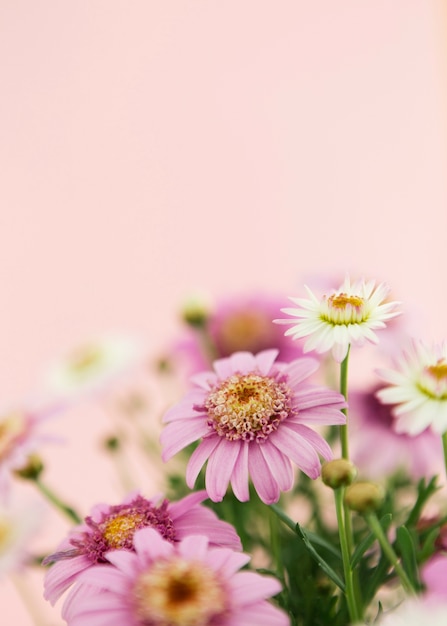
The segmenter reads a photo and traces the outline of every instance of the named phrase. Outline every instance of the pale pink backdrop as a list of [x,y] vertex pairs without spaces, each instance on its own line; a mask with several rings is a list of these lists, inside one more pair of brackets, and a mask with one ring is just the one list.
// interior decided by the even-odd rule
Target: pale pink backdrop
[[[220,294],[259,287],[297,295],[305,275],[351,271],[390,282],[394,296],[423,313],[428,340],[445,337],[445,267],[447,130],[446,125],[446,8],[442,0],[306,1],[289,0],[161,1],[78,0],[74,2],[3,0],[0,4],[0,201],[0,282],[3,301],[0,328],[0,380],[4,405],[33,392],[48,361],[76,343],[103,331],[121,331],[141,337],[155,354],[177,327],[176,310],[190,293]],[[58,490],[67,489],[84,511],[97,500],[113,498],[114,486],[108,478],[109,467],[95,456],[96,437],[105,424],[99,407],[87,405],[54,428],[69,437],[68,449],[48,451],[49,479]],[[0,604],[10,623],[28,626],[32,623],[9,582],[0,580]],[[60,624],[59,612],[42,605],[37,575],[30,585],[44,624]],[[55,542],[66,530],[48,521]]]

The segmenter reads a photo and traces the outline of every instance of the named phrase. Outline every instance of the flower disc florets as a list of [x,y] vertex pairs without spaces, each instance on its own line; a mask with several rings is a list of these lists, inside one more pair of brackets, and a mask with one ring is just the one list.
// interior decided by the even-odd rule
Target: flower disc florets
[[142,496],[138,496],[129,503],[112,506],[108,512],[104,513],[100,522],[96,522],[91,517],[87,517],[85,521],[90,530],[77,537],[71,539],[71,544],[77,549],[78,553],[86,555],[93,563],[105,562],[104,554],[112,549],[133,549],[133,537],[136,530],[145,527],[151,527],[158,531],[163,538],[173,542],[175,538],[175,532],[173,523],[167,512],[168,501],[166,499],[158,508]]
[[236,374],[218,384],[209,394],[204,405],[209,417],[208,425],[214,429],[217,434],[229,440],[256,441],[261,444],[271,433],[277,429],[281,421],[287,418],[291,411],[291,392],[285,382],[277,381],[269,377],[254,373],[245,375]]
[[215,571],[203,563],[190,561],[177,557],[161,560],[139,575],[132,590],[134,601],[135,613],[140,623],[156,626],[207,626],[224,613],[226,608],[226,593],[221,581]]

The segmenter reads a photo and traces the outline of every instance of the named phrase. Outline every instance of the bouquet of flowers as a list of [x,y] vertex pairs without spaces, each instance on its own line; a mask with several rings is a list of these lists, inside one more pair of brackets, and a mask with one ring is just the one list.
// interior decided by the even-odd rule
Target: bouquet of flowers
[[[44,598],[57,607],[68,626],[233,626],[418,625],[427,617],[434,626],[447,624],[447,501],[445,497],[447,458],[447,343],[432,344],[405,331],[405,309],[390,298],[386,284],[347,278],[337,287],[326,284],[292,299],[290,308],[283,297],[260,294],[225,299],[213,307],[191,301],[181,312],[186,331],[157,362],[155,378],[158,391],[169,389],[169,406],[148,416],[144,389],[121,398],[119,421],[105,447],[123,471],[122,454],[133,436],[133,453],[161,468],[162,494],[147,494],[132,488],[116,503],[94,503],[85,517],[47,486],[41,452],[41,424],[52,414],[64,411],[71,389],[91,391],[100,387],[111,395],[119,368],[135,356],[134,346],[115,338],[77,352],[50,372],[51,385],[59,394],[51,409],[10,413],[0,419],[0,561],[4,574],[25,567],[41,568]],[[34,530],[31,516],[14,512],[9,502],[19,479],[31,482],[71,523],[67,535],[56,540],[43,557],[27,553],[27,539]],[[366,373],[367,383],[351,382],[349,371]]]

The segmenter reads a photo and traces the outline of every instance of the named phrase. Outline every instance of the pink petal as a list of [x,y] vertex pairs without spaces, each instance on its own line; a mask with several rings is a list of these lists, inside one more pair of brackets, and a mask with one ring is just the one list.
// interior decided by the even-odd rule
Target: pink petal
[[249,500],[249,477],[248,466],[249,442],[244,442],[240,444],[239,453],[235,463],[231,480],[232,489],[237,499],[242,502],[245,502]]
[[206,489],[211,499],[215,502],[221,501],[226,493],[231,476],[234,470],[234,468],[239,451],[240,441],[229,441],[222,437],[219,444],[210,455],[206,471]]
[[220,439],[220,436],[209,436],[203,440],[193,452],[189,460],[186,470],[186,480],[187,486],[191,489],[193,488],[198,475],[202,467],[218,444]]
[[209,428],[204,417],[199,417],[179,423],[174,422],[167,425],[162,432],[160,436],[160,441],[163,447],[162,456],[163,461],[166,461],[191,443],[199,439],[209,433]]
[[264,375],[268,375],[280,351],[276,349],[270,349],[268,350],[264,350],[260,352],[255,356],[255,360],[257,365],[257,369]]
[[177,502],[173,502],[169,504],[169,515],[172,520],[175,521],[180,518],[198,504],[202,503],[206,499],[209,497],[205,490],[199,490],[201,491],[194,492],[188,495]]
[[296,423],[300,423],[304,422],[312,424],[327,425],[338,425],[346,423],[346,417],[338,408],[334,408],[330,406],[320,406],[302,410],[297,417],[290,418],[286,421],[292,421]]
[[240,552],[234,552],[227,548],[217,548],[208,552],[204,562],[210,566],[210,568],[219,573],[224,578],[230,579],[235,573],[250,561],[250,555]]
[[224,626],[290,626],[290,621],[285,612],[266,601],[262,601],[248,606],[241,606],[235,613],[234,618],[230,616],[228,623]]
[[244,571],[235,573],[230,582],[232,603],[237,606],[242,606],[268,598],[282,592],[282,587],[280,583],[277,579],[272,577],[262,576],[254,572]]
[[[205,536],[201,534],[196,534],[184,538],[178,545],[178,553],[187,560],[196,560],[203,561],[206,557],[208,551],[209,539]],[[198,528],[198,533],[201,531]]]
[[286,428],[286,422],[284,422],[279,429],[270,435],[269,440],[282,452],[287,456],[305,473],[312,478],[317,478],[320,473],[320,461],[318,455],[312,446],[300,435],[290,428]]
[[214,385],[218,382],[218,378],[214,372],[206,371],[207,372],[202,372],[195,374],[191,376],[190,381],[203,389],[207,391]]
[[125,578],[121,571],[111,565],[96,565],[86,570],[85,570],[79,578],[79,582],[96,587],[96,589],[106,589],[119,594],[123,592]]
[[[152,528],[146,527],[136,531],[134,535],[134,546],[139,558],[141,556],[143,561],[151,561],[167,557],[175,550],[172,544],[162,538],[158,531]],[[124,551],[119,551],[120,553],[124,553]],[[128,553],[132,555],[134,553]]]
[[50,567],[45,576],[44,587],[44,598],[54,605],[57,600],[76,579],[80,573],[92,566],[91,562],[86,556],[82,555],[68,559],[64,561],[59,561]]
[[224,358],[218,359],[213,362],[213,366],[220,380],[224,380],[230,376],[234,373],[232,368],[230,358]]
[[274,478],[265,460],[263,455],[259,449],[259,444],[250,444],[248,460],[248,468],[255,488],[261,500],[267,504],[270,504],[278,501],[280,493],[278,484]]
[[243,374],[248,374],[256,369],[256,361],[254,356],[251,352],[241,351],[232,354],[229,358],[231,363],[232,373],[237,372]]
[[295,360],[288,364],[284,371],[288,378],[288,384],[291,386],[295,386],[307,378],[317,370],[319,366],[318,360],[308,357],[304,357]]
[[259,447],[270,470],[281,491],[287,491],[291,489],[294,480],[293,469],[290,460],[272,444],[268,440],[265,443],[259,446]]
[[314,447],[317,452],[327,460],[333,459],[333,454],[331,449],[329,445],[326,441],[320,434],[304,425],[300,424],[296,424],[289,422],[287,426],[291,428],[300,435]]
[[337,406],[332,408],[346,408],[347,404],[344,398],[340,393],[320,387],[308,387],[294,393],[294,398],[296,406],[300,410],[311,408],[323,405],[335,405]]

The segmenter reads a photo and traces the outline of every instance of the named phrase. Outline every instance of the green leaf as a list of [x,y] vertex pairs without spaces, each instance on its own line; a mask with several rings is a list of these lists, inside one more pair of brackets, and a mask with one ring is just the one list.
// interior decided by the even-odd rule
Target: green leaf
[[415,526],[419,520],[423,508],[428,500],[434,493],[441,488],[436,484],[437,480],[437,476],[433,476],[427,485],[424,478],[421,479],[418,484],[418,496],[412,510],[410,512],[404,525],[411,528]]
[[[365,553],[373,544],[376,539],[375,535],[371,531],[358,545],[353,554],[351,561],[351,569],[354,569],[358,564]],[[385,532],[387,531],[391,523],[392,519],[392,515],[388,513],[381,518],[379,522]]]
[[412,535],[404,525],[397,528],[396,535],[396,547],[401,557],[403,567],[406,573],[415,587],[420,587],[420,585],[416,552],[416,545]]
[[345,585],[343,581],[327,562],[322,557],[313,546],[305,530],[296,522],[295,530],[297,534],[302,540],[309,553],[312,557],[317,562],[320,567],[333,582],[344,592],[345,590]]

